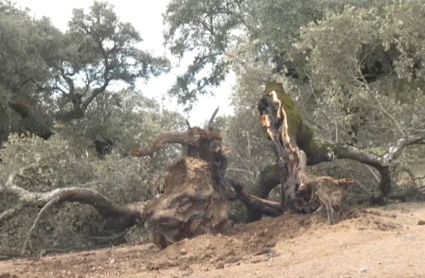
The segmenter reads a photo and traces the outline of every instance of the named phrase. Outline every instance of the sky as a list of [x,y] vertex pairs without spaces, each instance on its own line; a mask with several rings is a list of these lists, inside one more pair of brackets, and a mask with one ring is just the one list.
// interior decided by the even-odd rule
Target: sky
[[[143,50],[150,50],[156,55],[165,55],[173,62],[173,68],[168,74],[164,74],[156,78],[151,78],[145,85],[144,82],[137,82],[137,88],[146,96],[156,98],[160,103],[163,96],[167,97],[166,92],[173,84],[178,73],[183,73],[190,62],[190,59],[185,59],[181,62],[179,68],[174,64],[175,60],[166,50],[163,45],[163,32],[164,28],[163,23],[162,14],[165,10],[169,0],[109,0],[108,2],[115,7],[115,11],[120,19],[125,22],[130,22],[140,33],[144,41],[142,45]],[[31,10],[31,14],[38,18],[45,16],[49,17],[54,25],[58,28],[63,31],[67,30],[67,24],[72,14],[73,8],[82,8],[87,11],[94,1],[80,0],[14,0],[18,6],[27,7]],[[203,124],[212,114],[217,107],[220,106],[219,115],[232,114],[233,110],[230,104],[229,96],[234,80],[231,75],[220,87],[210,89],[214,92],[214,96],[201,96],[189,114],[185,114],[192,126]],[[178,105],[176,99],[171,99],[163,103],[165,108],[183,113],[183,107]]]

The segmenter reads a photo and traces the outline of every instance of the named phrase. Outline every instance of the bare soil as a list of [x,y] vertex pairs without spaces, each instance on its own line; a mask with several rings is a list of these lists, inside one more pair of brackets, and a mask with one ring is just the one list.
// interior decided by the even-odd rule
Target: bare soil
[[328,226],[325,212],[306,215],[287,214],[275,219],[266,218],[254,223],[236,225],[225,235],[204,235],[172,245],[161,251],[151,244],[145,244],[138,246],[112,248],[94,251],[41,257],[37,260],[22,259],[0,262],[0,278],[13,277],[36,277],[43,278],[56,277],[126,277],[130,278],[177,277],[271,277],[390,277],[425,277],[425,203],[406,203],[389,205],[378,209],[369,209],[355,208],[345,214],[345,219],[333,226]]

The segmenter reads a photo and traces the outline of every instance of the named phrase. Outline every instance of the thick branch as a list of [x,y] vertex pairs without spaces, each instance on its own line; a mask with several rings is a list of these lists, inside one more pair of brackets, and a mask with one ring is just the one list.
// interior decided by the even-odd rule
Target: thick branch
[[213,122],[218,112],[219,108],[220,107],[217,107],[210,119],[208,123],[208,130],[211,131],[214,129],[212,127],[213,123]]
[[14,207],[6,210],[1,213],[0,216],[0,223],[4,222],[13,217],[21,211],[21,209],[25,206],[21,205],[18,205]]
[[397,142],[389,147],[388,150],[383,156],[379,157],[375,155],[358,149],[352,146],[344,144],[336,144],[333,150],[337,158],[342,159],[349,159],[357,161],[373,167],[377,169],[381,176],[379,187],[381,194],[378,198],[385,197],[391,192],[392,188],[392,180],[390,171],[389,166],[392,161],[397,158],[401,155],[404,148],[410,145],[417,144],[425,144],[425,136],[413,136],[399,139]]
[[282,205],[286,205],[291,209],[295,211],[300,211],[296,204],[296,190],[300,183],[300,178],[306,176],[300,172],[305,170],[305,167],[301,167],[300,163],[306,163],[306,156],[303,157],[305,161],[300,161],[300,154],[299,150],[296,146],[296,141],[290,137],[287,114],[280,101],[275,90],[266,91],[265,97],[261,98],[258,104],[258,110],[261,117],[262,125],[267,128],[267,132],[273,143],[273,148],[276,155],[280,181],[282,188]]
[[[1,189],[3,194],[6,193],[13,194],[17,196],[22,204],[36,206],[42,208],[54,200],[55,205],[66,202],[76,202],[93,206],[97,210],[99,214],[110,222],[111,228],[116,228],[121,230],[130,227],[135,224],[137,219],[143,220],[144,207],[144,203],[138,203],[121,206],[115,204],[97,191],[87,188],[74,187],[64,188],[59,188],[45,193],[35,192],[31,192],[15,184],[15,179],[20,175],[25,176],[24,171],[34,170],[37,168],[38,164],[34,164],[20,170],[19,173],[11,174],[6,184]],[[0,220],[5,220],[11,216],[15,211],[8,211],[7,215],[4,215]],[[19,209],[19,206],[14,209]]]
[[151,156],[158,151],[164,147],[164,145],[169,144],[191,145],[195,144],[195,138],[191,133],[192,128],[189,128],[187,132],[177,133],[167,133],[159,135],[151,144],[144,148],[139,148],[133,149],[129,152],[134,156],[138,157],[147,156]]
[[283,212],[283,210],[280,203],[273,201],[260,198],[256,196],[250,194],[244,191],[244,185],[241,183],[234,180],[228,179],[229,183],[233,186],[236,194],[236,198],[241,201],[249,208],[253,209],[262,213],[268,216],[275,217],[281,215]]
[[89,97],[84,100],[81,106],[81,108],[84,112],[85,111],[92,101],[100,94],[104,92],[109,84],[109,80],[107,79],[103,85],[101,87],[93,89]]
[[42,138],[47,140],[49,138],[53,135],[53,133],[47,126],[47,125],[41,122],[37,118],[31,110],[31,109],[20,103],[14,102],[9,102],[9,107],[11,108],[17,113],[21,116],[25,123],[25,126],[26,130]]
[[[186,120],[188,127],[187,131],[183,132],[175,133],[166,133],[158,135],[147,147],[143,148],[138,148],[130,150],[130,153],[134,156],[138,157],[147,156],[151,156],[155,153],[161,149],[167,144],[179,144],[184,147],[183,156],[188,154],[191,156],[195,155],[190,153],[192,150],[202,139],[212,140],[211,139],[215,140],[218,135],[221,141],[221,135],[213,132],[212,126],[214,119],[218,112],[219,107],[217,107],[210,119],[208,125],[208,130],[206,131],[198,127],[191,128],[189,122]],[[221,151],[227,151],[226,149],[220,147]]]

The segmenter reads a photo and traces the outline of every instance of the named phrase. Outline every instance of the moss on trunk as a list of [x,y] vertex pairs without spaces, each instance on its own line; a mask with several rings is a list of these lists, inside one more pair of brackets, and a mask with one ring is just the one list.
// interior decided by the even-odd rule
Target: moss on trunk
[[[329,149],[333,149],[333,145],[329,144],[321,144],[315,141],[314,140],[314,132],[310,127],[304,124],[300,113],[296,107],[291,97],[284,91],[282,83],[268,83],[264,92],[266,94],[273,90],[276,92],[279,99],[280,100],[288,118],[288,128],[292,146],[297,146],[306,153],[308,160],[308,165],[314,165],[324,161],[329,161],[328,152],[329,154]],[[275,167],[270,167],[269,170],[276,170],[277,174],[277,166]]]
[[[300,112],[295,106],[294,102],[290,96],[284,91],[282,83],[268,83],[263,94],[267,94],[273,90],[276,92],[279,99],[280,100],[288,118],[288,128],[292,146],[297,146],[306,153],[308,165],[314,165],[324,161],[329,161],[331,157],[329,155],[329,149],[333,149],[334,146],[330,144],[321,144],[315,141],[314,140],[314,133],[312,129],[303,122]],[[277,163],[266,167],[261,171],[260,178],[256,185],[252,188],[251,193],[259,197],[266,199],[273,188],[279,184],[279,171]],[[249,222],[255,221],[261,219],[263,213],[248,209],[247,220]]]

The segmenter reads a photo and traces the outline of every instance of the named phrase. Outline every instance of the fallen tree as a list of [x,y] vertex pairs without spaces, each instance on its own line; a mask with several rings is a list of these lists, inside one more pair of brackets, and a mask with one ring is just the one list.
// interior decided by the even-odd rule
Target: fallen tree
[[0,214],[0,223],[16,215],[25,206],[34,206],[40,209],[35,219],[22,249],[23,254],[31,244],[31,234],[42,216],[55,205],[67,202],[75,202],[93,206],[102,217],[107,220],[107,228],[119,233],[134,225],[137,221],[144,222],[150,238],[158,247],[163,248],[179,240],[208,232],[218,232],[229,226],[229,200],[234,200],[235,194],[231,183],[224,178],[227,162],[225,155],[228,150],[222,146],[222,135],[212,130],[212,123],[218,111],[218,108],[211,118],[207,130],[189,126],[185,132],[160,134],[148,147],[130,150],[133,156],[151,156],[167,144],[182,144],[182,154],[178,160],[167,168],[164,180],[164,192],[159,198],[146,202],[139,202],[122,205],[115,204],[99,193],[94,190],[82,187],[59,188],[48,192],[32,192],[22,187],[22,182],[33,183],[33,177],[43,165],[38,162],[21,169],[16,173],[12,173],[5,184],[0,187],[0,193],[5,194],[12,194],[18,197],[19,201],[18,205],[5,211]]
[[[263,94],[267,96],[270,92],[275,91],[274,98],[278,100],[287,117],[289,143],[294,146],[305,152],[307,157],[306,161],[306,165],[315,165],[322,162],[331,161],[335,159],[349,159],[363,163],[376,169],[380,175],[379,189],[379,193],[368,197],[372,204],[383,204],[385,198],[392,198],[392,180],[390,168],[390,163],[401,155],[405,147],[415,144],[425,144],[425,135],[407,136],[399,139],[393,144],[389,146],[387,152],[381,156],[366,152],[348,144],[341,144],[323,143],[315,141],[313,132],[310,127],[304,123],[299,112],[295,107],[294,103],[290,96],[286,94],[281,83],[268,83]],[[281,177],[281,166],[278,161],[275,165],[271,165],[262,170],[259,181],[251,193],[263,199],[267,199],[271,191],[278,185],[282,183]],[[249,208],[248,221],[257,221],[260,217],[267,212],[259,210],[252,206],[246,205]],[[261,100],[258,109],[263,119],[265,114],[269,113],[266,106],[262,105],[265,100]],[[302,213],[304,210],[300,208],[295,210]],[[272,141],[269,130],[267,131],[268,136]],[[271,119],[271,123],[279,120]],[[397,198],[400,198],[399,193],[397,193]]]
[[[300,117],[294,120],[300,114],[294,112],[293,101],[284,93],[281,83],[267,86],[265,94],[260,100],[258,106],[262,124],[271,140],[277,161],[277,174],[273,178],[276,184],[267,184],[266,197],[250,194],[244,190],[244,185],[238,181],[225,178],[227,163],[226,154],[230,151],[222,146],[222,136],[211,128],[218,109],[213,114],[206,129],[188,126],[187,131],[161,134],[152,142],[145,147],[131,150],[131,155],[138,157],[152,156],[167,144],[181,144],[182,150],[180,158],[166,168],[163,193],[157,198],[146,202],[139,202],[121,205],[114,203],[95,190],[82,187],[59,188],[46,192],[32,192],[21,186],[22,182],[33,183],[33,177],[43,165],[37,162],[10,175],[8,180],[0,189],[1,194],[12,194],[18,197],[20,203],[0,214],[0,224],[15,215],[26,206],[39,207],[39,212],[31,227],[23,247],[22,252],[31,246],[31,234],[42,216],[52,207],[67,202],[75,202],[90,205],[106,220],[108,228],[117,233],[121,233],[139,221],[145,224],[150,240],[160,248],[164,248],[175,242],[201,234],[221,232],[230,226],[229,215],[230,201],[238,199],[258,215],[266,214],[273,217],[278,216],[288,210],[307,213],[313,211],[320,205],[316,202],[310,202],[311,194],[308,190],[301,194],[296,194],[299,186],[304,182],[313,180],[306,175],[306,165],[338,158],[354,159],[373,166],[380,171],[382,178],[380,189],[382,196],[387,196],[391,188],[391,177],[388,164],[399,155],[406,145],[424,143],[424,137],[412,137],[400,139],[395,146],[390,148],[388,153],[381,158],[346,145],[320,145],[313,140],[313,134],[303,123]],[[267,200],[268,192],[278,184],[282,184],[282,198],[280,202]],[[282,96],[291,101],[282,101]]]

